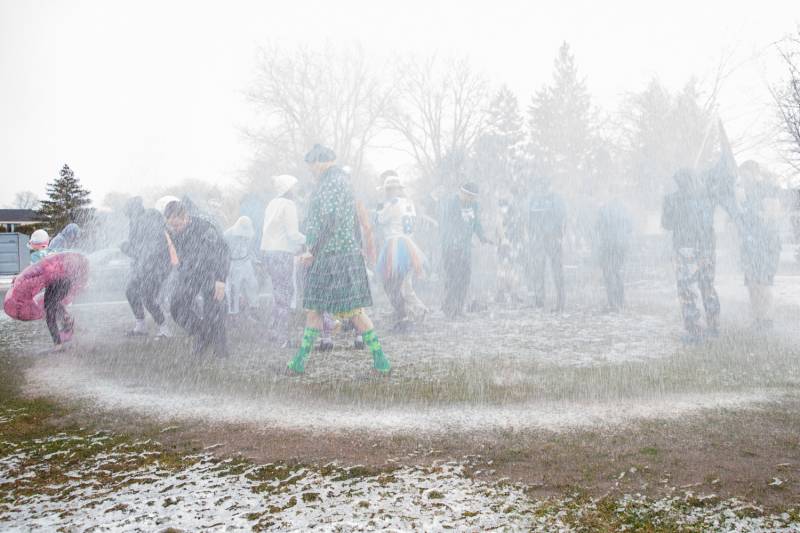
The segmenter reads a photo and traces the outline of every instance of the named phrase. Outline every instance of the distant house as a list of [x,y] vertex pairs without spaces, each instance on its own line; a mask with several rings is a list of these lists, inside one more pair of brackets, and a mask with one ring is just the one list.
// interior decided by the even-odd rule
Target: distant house
[[0,231],[9,232],[16,232],[20,226],[23,226],[42,222],[35,211],[30,209],[0,209]]

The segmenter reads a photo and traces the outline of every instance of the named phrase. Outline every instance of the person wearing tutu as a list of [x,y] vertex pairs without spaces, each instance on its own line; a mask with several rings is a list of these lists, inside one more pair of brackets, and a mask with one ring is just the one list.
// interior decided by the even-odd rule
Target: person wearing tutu
[[413,321],[423,320],[429,310],[415,293],[413,286],[413,275],[422,276],[424,272],[425,257],[412,238],[416,214],[414,204],[405,194],[405,188],[401,180],[394,171],[384,172],[385,180],[381,188],[384,192],[386,201],[378,206],[377,221],[383,230],[385,240],[378,259],[377,270],[381,278],[384,289],[393,307],[396,321],[395,330],[403,332],[409,329]]

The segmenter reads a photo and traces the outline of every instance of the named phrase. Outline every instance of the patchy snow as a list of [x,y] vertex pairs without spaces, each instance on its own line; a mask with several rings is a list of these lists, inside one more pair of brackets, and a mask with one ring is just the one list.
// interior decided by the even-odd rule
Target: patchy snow
[[[100,432],[92,435],[72,434],[15,443],[3,442],[0,457],[0,487],[6,495],[0,503],[0,527],[7,531],[89,530],[93,531],[226,530],[306,531],[313,528],[327,531],[408,530],[440,531],[444,530],[573,531],[597,517],[600,500],[584,498],[536,499],[528,494],[526,485],[475,480],[465,475],[465,463],[451,461],[428,466],[376,471],[358,467],[346,469],[332,464],[321,466],[258,465],[238,459],[222,460],[203,453],[177,459],[163,452],[157,442],[119,442],[110,434]],[[798,526],[787,513],[769,516],[764,510],[740,501],[684,492],[679,496],[653,500],[637,495],[626,495],[615,501],[612,519],[623,524],[644,520],[656,526],[673,524],[732,531],[796,531]],[[64,453],[44,461],[44,450],[56,450]]]

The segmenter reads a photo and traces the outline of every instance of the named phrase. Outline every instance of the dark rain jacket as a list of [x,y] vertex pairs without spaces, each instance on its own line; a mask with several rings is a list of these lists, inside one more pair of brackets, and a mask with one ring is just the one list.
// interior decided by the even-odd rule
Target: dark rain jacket
[[600,207],[596,227],[599,251],[612,250],[628,250],[632,234],[632,225],[630,216],[622,203],[618,201],[614,200]]
[[440,227],[440,235],[444,252],[451,250],[470,250],[472,235],[476,234],[481,242],[485,243],[486,239],[480,219],[480,207],[477,201],[462,205],[459,194],[454,194],[443,203],[439,217]]
[[703,191],[694,192],[679,190],[667,195],[664,199],[661,222],[662,226],[665,230],[672,231],[674,249],[689,248],[705,251],[711,251],[715,250],[714,217],[715,203],[708,194]]
[[551,192],[541,195],[531,195],[528,201],[528,233],[531,241],[538,243],[554,243],[562,240],[566,223],[566,209],[563,201],[559,195]]
[[130,219],[128,240],[120,246],[122,252],[134,259],[134,266],[139,269],[148,268],[169,267],[169,254],[165,231],[166,225],[162,215],[157,209],[145,209]]
[[212,276],[215,281],[225,281],[229,271],[230,263],[230,254],[228,246],[220,232],[209,221],[190,215],[190,222],[182,233],[170,233],[179,261],[179,268],[182,274],[189,274],[198,278]]

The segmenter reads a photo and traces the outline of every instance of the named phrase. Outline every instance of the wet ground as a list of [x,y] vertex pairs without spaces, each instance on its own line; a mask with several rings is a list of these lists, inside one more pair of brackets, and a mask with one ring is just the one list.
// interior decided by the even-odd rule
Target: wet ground
[[629,287],[629,309],[619,314],[602,313],[602,302],[582,299],[562,315],[523,306],[492,306],[457,320],[447,320],[437,312],[411,334],[392,334],[390,318],[376,311],[376,329],[393,364],[391,376],[383,377],[372,372],[369,352],[352,348],[352,332],[338,332],[334,352],[312,352],[305,376],[289,375],[284,368],[293,351],[265,343],[260,324],[241,318],[230,323],[231,356],[223,361],[210,353],[201,358],[190,356],[190,340],[179,332],[174,339],[128,338],[123,333],[132,325],[124,303],[78,305],[74,310],[79,330],[74,348],[63,353],[39,353],[48,347],[43,324],[9,323],[4,329],[6,342],[32,357],[27,375],[30,392],[85,399],[107,408],[129,408],[160,417],[189,417],[300,430],[363,430],[391,432],[443,432],[533,428],[558,429],[620,423],[641,418],[672,418],[697,409],[745,406],[793,393],[800,382],[796,320],[800,278],[785,278],[776,292],[776,326],[770,333],[749,330],[744,289],[733,279],[720,281],[725,311],[721,338],[689,349],[680,345],[680,324],[672,287],[647,284]]
[[[709,521],[755,517],[756,522],[729,522],[730,529],[757,530],[762,526],[795,528],[791,506],[800,493],[800,348],[797,324],[800,277],[786,275],[776,280],[776,328],[770,333],[750,330],[745,289],[737,277],[720,277],[724,322],[720,339],[687,349],[680,342],[680,325],[673,285],[648,282],[630,284],[626,312],[606,315],[598,291],[573,291],[568,311],[561,316],[522,305],[489,307],[451,322],[437,313],[410,335],[394,334],[381,302],[372,315],[394,369],[388,378],[371,373],[369,353],[352,349],[350,332],[339,332],[334,352],[312,353],[305,376],[287,375],[284,366],[293,352],[262,342],[259,324],[247,321],[231,322],[231,358],[191,357],[189,339],[126,338],[123,332],[132,325],[123,302],[76,304],[78,340],[69,352],[49,353],[45,324],[2,322],[3,349],[24,363],[24,393],[29,397],[45,397],[73,407],[59,424],[104,428],[115,434],[137,434],[180,449],[190,443],[196,455],[181,474],[144,470],[124,479],[154,479],[109,492],[114,496],[90,506],[120,527],[148,529],[159,524],[213,525],[186,517],[213,518],[211,498],[229,498],[209,477],[219,459],[239,455],[252,459],[248,469],[278,460],[288,468],[305,468],[299,487],[268,501],[274,512],[265,513],[246,475],[226,479],[244,494],[226,519],[248,528],[258,523],[279,530],[321,521],[317,499],[302,500],[310,486],[325,487],[328,501],[340,514],[329,522],[405,528],[436,524],[479,530],[507,526],[551,530],[566,520],[560,508],[584,516],[612,492],[615,508],[632,510],[613,519],[620,523],[658,507],[673,525],[706,508]],[[377,471],[358,489],[366,494],[389,487],[379,501],[359,500],[320,466],[332,461],[346,467],[363,463]],[[50,504],[30,496],[15,516],[8,509],[0,514],[13,522]],[[496,495],[479,505],[502,511],[479,519],[466,508],[488,493]],[[387,518],[389,500],[406,503],[407,519]],[[83,464],[77,475],[97,476],[98,464]],[[735,498],[767,505],[768,510],[755,512]],[[176,486],[181,489],[166,500],[156,494]],[[87,510],[72,509],[76,520],[87,519]],[[6,456],[25,455],[29,442]],[[185,491],[209,495],[194,502]],[[379,477],[400,468],[391,482]],[[55,484],[54,495],[71,487]],[[76,501],[95,500],[87,491]],[[646,504],[629,495],[646,494]],[[143,516],[142,506],[159,509]],[[576,486],[581,497],[568,496]],[[426,490],[445,497],[426,497]]]

